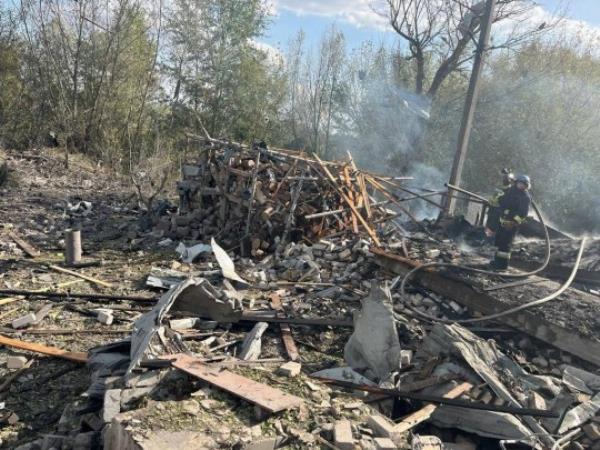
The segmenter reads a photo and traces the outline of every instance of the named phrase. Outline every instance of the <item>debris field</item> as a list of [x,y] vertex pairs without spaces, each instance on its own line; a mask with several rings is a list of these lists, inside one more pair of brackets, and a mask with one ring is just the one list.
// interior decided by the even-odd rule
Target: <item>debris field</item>
[[[181,177],[156,209],[146,210],[126,179],[117,179],[82,159],[73,159],[68,170],[50,150],[4,154],[11,175],[0,191],[0,210],[4,218],[0,236],[0,447],[25,450],[76,449],[370,449],[600,449],[600,293],[597,281],[599,240],[587,241],[578,271],[569,277],[578,259],[578,240],[552,240],[550,264],[544,271],[528,277],[510,277],[530,270],[525,263],[540,267],[544,258],[543,240],[530,238],[517,244],[511,274],[486,274],[459,269],[457,265],[478,267],[493,254],[477,226],[466,224],[458,235],[454,231],[459,220],[419,221],[410,210],[415,201],[438,204],[439,193],[416,192],[403,186],[406,178],[383,177],[357,168],[352,159],[326,162],[305,153],[196,137],[197,146],[182,166]],[[65,258],[72,253],[72,230],[80,230],[82,258]],[[539,304],[526,305],[561,290],[557,297]],[[413,268],[435,262],[445,265]]]

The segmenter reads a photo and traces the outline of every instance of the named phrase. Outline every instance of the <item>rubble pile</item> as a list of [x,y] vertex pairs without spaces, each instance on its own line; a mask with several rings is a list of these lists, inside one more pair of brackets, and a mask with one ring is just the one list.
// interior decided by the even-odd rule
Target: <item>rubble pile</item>
[[[100,259],[105,263],[65,268],[55,229],[41,240],[23,220],[19,227],[0,232],[1,255],[0,298],[0,446],[22,450],[149,449],[390,449],[600,449],[600,340],[598,336],[600,301],[591,291],[570,288],[555,301],[492,320],[462,323],[537,299],[559,289],[561,282],[537,275],[521,280],[463,272],[455,268],[423,270],[412,278],[404,296],[398,286],[408,271],[430,261],[476,265],[490,257],[490,249],[450,238],[444,225],[414,222],[396,191],[380,177],[354,169],[352,161],[327,163],[292,152],[213,141],[203,149],[197,163],[184,168],[185,178],[179,185],[179,213],[166,217],[155,230],[134,229],[137,213],[121,206],[122,223],[95,215],[109,209],[115,197],[95,198],[93,210],[85,216],[82,237],[85,261]],[[39,191],[19,192],[28,208],[18,209],[18,214],[36,216],[53,205],[39,205]],[[120,230],[127,235],[113,241],[105,237]],[[93,234],[94,221],[105,232]],[[267,208],[273,209],[268,218],[260,218]],[[275,189],[268,187],[273,172]]]
[[386,187],[394,186],[395,181],[385,177],[380,177],[358,170],[351,158],[346,162],[324,162],[317,157],[311,158],[301,152],[268,148],[263,144],[246,147],[239,144],[211,140],[202,150],[194,161],[190,161],[182,167],[183,179],[176,185],[179,196],[179,214],[163,219],[156,228],[172,238],[199,240],[212,236],[217,237],[225,248],[241,247],[242,253],[257,257],[273,252],[288,242],[315,242],[328,235],[341,233],[350,230],[358,231],[360,227],[374,237],[374,229],[393,213],[381,207],[390,201],[373,201],[373,190],[377,189],[393,200]]

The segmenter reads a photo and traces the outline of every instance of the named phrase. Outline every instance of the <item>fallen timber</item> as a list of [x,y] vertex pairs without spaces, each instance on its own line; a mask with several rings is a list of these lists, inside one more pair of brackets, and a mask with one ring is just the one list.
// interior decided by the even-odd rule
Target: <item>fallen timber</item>
[[[578,269],[576,276],[575,281],[584,284],[589,284],[600,285],[600,272],[582,269]],[[544,276],[549,278],[564,279],[568,278],[569,274],[569,268],[568,268],[554,264],[550,264],[541,272]],[[511,265],[521,270],[526,271],[537,265],[529,260],[514,258],[511,261]]]
[[[600,342],[577,334],[576,330],[566,328],[550,322],[542,316],[535,310],[525,310],[502,318],[497,320],[507,325],[600,367]],[[486,315],[499,313],[510,308],[488,292],[479,292],[472,284],[467,281],[428,270],[424,270],[414,275],[414,280],[427,289],[449,298],[473,311],[478,311]],[[401,257],[372,247],[371,252],[376,256],[375,260],[382,267],[398,275],[404,275],[413,268],[419,266],[419,262]]]

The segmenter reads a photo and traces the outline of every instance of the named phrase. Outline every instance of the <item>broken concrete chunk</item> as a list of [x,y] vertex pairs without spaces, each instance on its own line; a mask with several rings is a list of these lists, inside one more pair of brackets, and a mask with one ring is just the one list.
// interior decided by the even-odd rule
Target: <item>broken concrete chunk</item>
[[278,372],[283,375],[289,377],[294,377],[300,374],[301,370],[301,364],[296,362],[291,361],[286,363],[279,367]]
[[96,310],[97,314],[96,319],[101,323],[105,325],[110,325],[112,324],[114,319],[113,312],[112,310],[108,309],[98,309]]
[[482,436],[497,439],[527,440],[532,438],[532,432],[526,427],[513,415],[491,411],[475,410],[464,408],[458,408],[445,405],[440,405],[433,413],[431,417],[431,423],[444,428],[456,428]]
[[13,320],[11,324],[14,329],[24,328],[36,322],[36,316],[34,313],[30,313],[26,315]]
[[26,357],[22,356],[10,356],[7,358],[6,365],[7,369],[19,369],[23,368],[26,364],[28,360]]
[[239,358],[243,360],[255,360],[259,358],[261,353],[262,341],[262,336],[268,327],[268,323],[262,322],[258,322],[253,328],[246,336],[242,344],[242,349],[240,353]]
[[340,420],[335,423],[334,430],[334,440],[335,446],[342,450],[354,450],[354,440],[351,427],[350,421],[346,420]]
[[102,420],[106,423],[110,422],[120,411],[121,399],[121,389],[110,389],[105,392],[103,404],[102,415]]
[[397,447],[391,439],[379,437],[374,439],[375,446],[376,450],[395,450],[398,448]]
[[568,366],[564,368],[563,377],[563,382],[572,388],[591,395],[595,392],[600,390],[600,376],[572,366]]
[[385,417],[379,414],[375,414],[368,417],[367,422],[368,426],[372,429],[375,434],[375,436],[388,438],[397,444],[401,443],[403,433],[398,433],[395,429],[395,425],[392,421]]
[[360,312],[354,314],[354,331],[347,343],[344,350],[344,358],[350,367],[357,369],[369,369],[381,380],[387,379],[392,372],[400,368],[400,347],[397,329],[393,318],[391,294],[388,287],[373,283],[370,295],[361,301],[362,307]]
[[558,431],[561,434],[571,429],[582,425],[595,415],[600,409],[600,393],[597,394],[588,401],[581,404],[569,410],[566,414],[562,422]]
[[244,450],[273,450],[277,448],[283,442],[283,438],[279,437],[274,437],[272,438],[267,438],[258,440],[250,443],[244,446]]
[[195,325],[201,320],[198,318],[184,318],[182,319],[174,319],[169,321],[169,327],[173,330],[178,330],[191,329],[195,327]]
[[438,437],[434,436],[426,436],[414,435],[412,439],[412,445],[411,450],[443,450],[443,443]]
[[528,404],[530,408],[542,410],[546,410],[547,409],[547,405],[545,400],[541,395],[534,391],[530,391],[528,399]]

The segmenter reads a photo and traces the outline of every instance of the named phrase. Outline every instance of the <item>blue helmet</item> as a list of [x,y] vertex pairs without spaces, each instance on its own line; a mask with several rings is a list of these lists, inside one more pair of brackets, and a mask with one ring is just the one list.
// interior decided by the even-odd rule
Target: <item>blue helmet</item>
[[520,182],[526,184],[528,188],[531,186],[531,180],[529,176],[524,174],[520,174],[516,176],[515,181],[516,183]]

